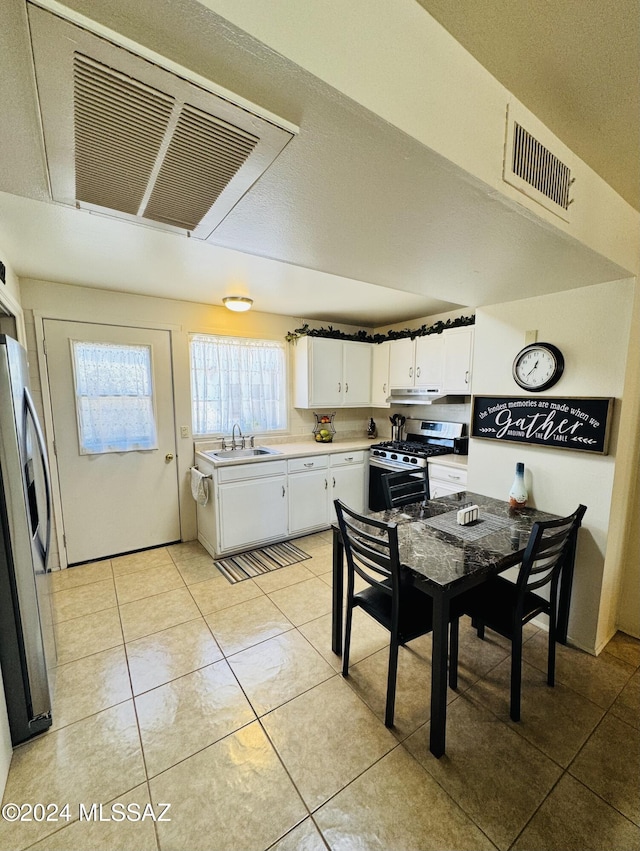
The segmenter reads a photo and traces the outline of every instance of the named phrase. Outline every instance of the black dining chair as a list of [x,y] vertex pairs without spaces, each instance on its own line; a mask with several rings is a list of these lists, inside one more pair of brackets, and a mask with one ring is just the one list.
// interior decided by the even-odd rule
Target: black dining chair
[[[480,638],[484,638],[484,629],[487,627],[511,640],[510,718],[514,721],[520,721],[521,707],[522,637],[524,625],[539,614],[545,614],[549,617],[547,682],[550,687],[555,684],[555,653],[559,581],[563,567],[572,550],[574,539],[587,507],[579,504],[578,509],[568,517],[555,520],[535,523],[532,528],[515,583],[501,576],[494,577],[460,596],[457,601],[460,612],[470,616]],[[457,644],[451,643],[451,668],[455,671],[457,667]],[[536,593],[547,587],[549,600]]]
[[[348,677],[353,608],[360,607],[390,633],[390,643],[385,716],[385,726],[393,727],[399,646],[432,631],[432,602],[430,597],[415,587],[411,573],[400,566],[397,525],[392,522],[388,523],[358,514],[336,499],[334,503],[347,561],[347,593],[342,675]],[[355,578],[356,574],[367,583],[367,587],[355,593]]]
[[383,491],[386,509],[390,509],[408,504],[427,501],[430,497],[428,473],[427,467],[411,470],[385,474],[382,478]]

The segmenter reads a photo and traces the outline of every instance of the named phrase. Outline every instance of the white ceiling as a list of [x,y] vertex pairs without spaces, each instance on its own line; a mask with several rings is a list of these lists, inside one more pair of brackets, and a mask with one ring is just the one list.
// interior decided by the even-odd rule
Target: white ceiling
[[622,270],[587,249],[505,206],[421,145],[192,0],[71,0],[66,4],[155,51],[170,45],[170,58],[301,127],[299,134],[216,230],[213,244],[51,203],[38,112],[24,0],[3,0],[3,26],[0,32],[0,96],[4,105],[0,136],[0,243],[19,276],[217,304],[225,294],[251,294],[256,309],[311,319],[374,326],[465,307],[494,303],[611,280],[623,275]]

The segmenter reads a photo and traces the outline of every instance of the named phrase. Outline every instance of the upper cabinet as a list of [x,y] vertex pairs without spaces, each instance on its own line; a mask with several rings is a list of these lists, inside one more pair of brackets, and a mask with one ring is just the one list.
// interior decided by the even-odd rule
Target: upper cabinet
[[297,340],[294,350],[294,406],[298,408],[331,407],[369,407],[371,403],[372,345],[368,343],[363,343],[326,338],[305,336]]
[[389,367],[391,342],[385,342],[371,346],[373,350],[371,396],[372,396],[371,403],[373,407],[390,407],[389,403],[386,401],[389,395]]
[[474,329],[472,325],[446,330],[441,336],[444,338],[444,364],[443,387],[444,392],[450,394],[462,394],[466,395],[471,393],[471,383],[473,340]]
[[443,381],[444,363],[444,333],[418,337],[413,340],[406,338],[390,342],[389,371],[389,386],[395,388],[441,386]]
[[376,344],[329,338],[304,336],[298,339],[294,347],[294,406],[298,408],[387,407],[391,388],[436,388],[445,394],[466,395],[471,394],[471,363],[473,343],[473,326],[464,326],[414,338],[404,338]]

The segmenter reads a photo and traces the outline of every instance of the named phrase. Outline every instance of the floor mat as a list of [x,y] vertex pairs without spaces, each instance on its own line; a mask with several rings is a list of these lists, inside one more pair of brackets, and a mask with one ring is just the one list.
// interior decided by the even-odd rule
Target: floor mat
[[312,557],[289,542],[284,542],[238,554],[214,561],[215,565],[228,580],[233,583],[303,561]]

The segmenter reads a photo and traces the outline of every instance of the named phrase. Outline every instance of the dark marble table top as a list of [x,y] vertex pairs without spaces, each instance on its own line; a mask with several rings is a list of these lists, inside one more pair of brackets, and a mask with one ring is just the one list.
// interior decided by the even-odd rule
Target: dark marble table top
[[[533,524],[538,521],[557,519],[557,515],[549,514],[532,508],[513,509],[505,502],[468,491],[429,501],[424,505],[418,503],[391,510],[369,513],[370,517],[397,524],[400,555],[403,565],[409,568],[428,586],[457,593],[456,585],[465,586],[472,577],[480,578],[489,574],[499,572],[521,561]],[[484,516],[488,533],[472,540],[464,540],[464,526],[458,534],[453,524],[450,532],[430,526],[427,521],[431,518],[451,512],[471,503],[479,507],[479,521],[474,525],[478,534],[481,530]]]

